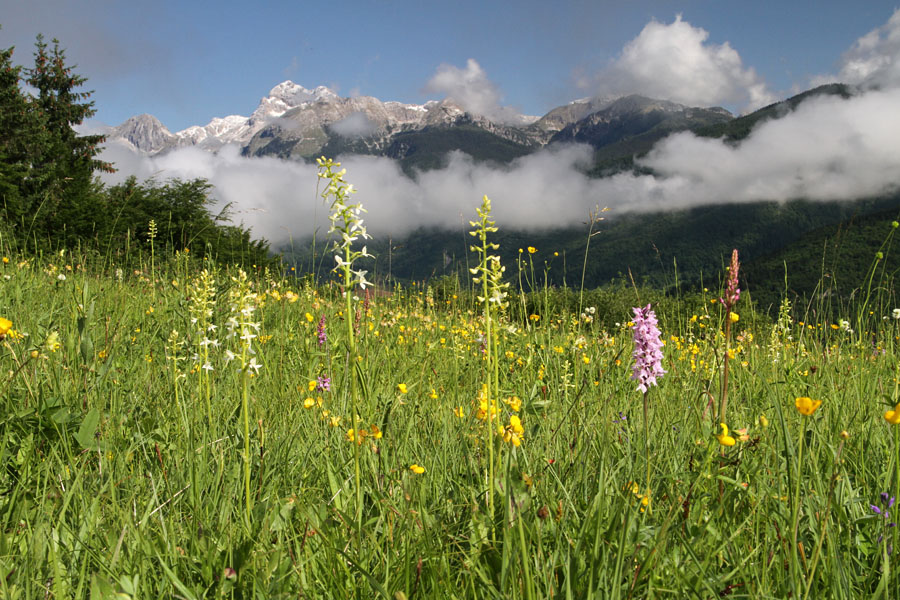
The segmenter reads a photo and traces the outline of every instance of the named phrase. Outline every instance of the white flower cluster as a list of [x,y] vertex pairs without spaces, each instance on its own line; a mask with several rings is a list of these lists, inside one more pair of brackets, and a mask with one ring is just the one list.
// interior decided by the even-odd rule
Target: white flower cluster
[[581,315],[581,320],[585,323],[589,324],[593,322],[596,311],[596,307],[591,306],[584,309]]
[[237,338],[239,354],[229,350],[225,351],[226,361],[240,360],[239,370],[243,372],[252,371],[255,375],[262,366],[256,361],[255,352],[252,345],[252,340],[258,337],[260,323],[252,320],[256,307],[257,295],[251,290],[251,284],[244,271],[240,270],[237,277],[232,277],[233,287],[230,292],[231,304],[231,314],[226,322],[226,339]]
[[339,234],[340,240],[335,239],[334,244],[336,266],[334,270],[344,274],[344,283],[347,288],[354,283],[364,289],[372,283],[364,278],[368,271],[360,269],[353,269],[353,264],[360,258],[372,258],[364,245],[361,251],[352,250],[352,243],[360,239],[372,239],[367,233],[361,214],[366,212],[361,203],[349,204],[350,196],[358,191],[343,179],[347,169],[336,170],[341,164],[322,157],[316,160],[319,170],[318,177],[328,182],[321,196],[329,205],[330,210],[329,217],[330,224],[329,234]]
[[509,283],[503,283],[502,278],[506,268],[500,265],[500,256],[489,254],[489,251],[500,249],[498,244],[487,241],[487,234],[499,231],[494,222],[490,217],[491,211],[490,199],[485,195],[481,206],[477,210],[480,221],[470,221],[470,225],[476,228],[469,234],[479,239],[481,245],[474,245],[470,247],[471,251],[476,252],[480,255],[481,259],[478,266],[470,269],[475,284],[481,284],[483,294],[477,297],[478,301],[483,304],[487,298],[488,305],[500,309],[507,307],[507,290]]
[[193,356],[194,364],[199,364],[201,372],[209,373],[214,370],[210,360],[210,348],[219,348],[219,342],[216,338],[210,339],[210,335],[215,335],[216,325],[211,322],[213,315],[216,288],[215,279],[205,268],[188,286],[188,292],[190,299],[189,311],[191,316],[190,320],[195,329],[195,336],[200,339],[196,343],[197,347]]

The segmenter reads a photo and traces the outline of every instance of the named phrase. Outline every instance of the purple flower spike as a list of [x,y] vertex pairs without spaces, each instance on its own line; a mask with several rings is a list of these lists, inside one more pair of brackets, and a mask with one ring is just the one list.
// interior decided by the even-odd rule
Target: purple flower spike
[[718,300],[729,310],[738,302],[741,290],[738,286],[738,274],[739,268],[738,253],[737,249],[733,249],[729,271],[729,276],[726,288],[725,297]]
[[320,346],[324,345],[327,341],[326,324],[326,319],[325,314],[322,314],[318,324],[317,329],[318,345]]
[[657,378],[662,377],[666,372],[661,365],[663,357],[661,335],[655,313],[648,304],[645,308],[633,308],[634,318],[634,349],[633,353],[634,365],[631,379],[638,381],[637,390],[646,393],[651,385],[657,385]]
[[328,377],[322,376],[317,377],[317,385],[316,390],[325,392],[330,391],[331,379]]

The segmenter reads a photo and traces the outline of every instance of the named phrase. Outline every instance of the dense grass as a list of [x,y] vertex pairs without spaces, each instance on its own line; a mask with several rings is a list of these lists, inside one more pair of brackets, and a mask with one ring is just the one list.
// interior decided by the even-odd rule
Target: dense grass
[[[242,280],[239,273],[182,254],[126,272],[70,254],[30,260],[8,254],[1,265],[0,315],[13,323],[0,347],[4,391],[0,436],[0,598],[86,597],[397,598],[893,597],[898,529],[870,508],[898,494],[898,431],[882,417],[897,401],[897,321],[888,314],[848,313],[848,324],[805,322],[806,315],[786,313],[779,323],[755,318],[743,297],[733,324],[727,421],[732,433],[746,426],[746,440],[722,447],[713,415],[718,405],[725,342],[720,290],[655,305],[664,337],[666,376],[649,393],[649,480],[641,396],[630,379],[632,342],[629,308],[653,300],[645,289],[587,293],[577,301],[548,288],[521,299],[513,286],[510,311],[494,315],[498,394],[481,406],[479,395],[491,380],[482,307],[466,292],[413,288],[352,299],[353,315],[335,286],[317,287],[263,271]],[[359,383],[355,401],[365,437],[350,432],[352,378]],[[794,406],[797,396],[823,400],[812,416],[801,415]],[[353,320],[357,357],[346,355],[347,317]],[[512,444],[511,415],[522,420],[521,446]]]

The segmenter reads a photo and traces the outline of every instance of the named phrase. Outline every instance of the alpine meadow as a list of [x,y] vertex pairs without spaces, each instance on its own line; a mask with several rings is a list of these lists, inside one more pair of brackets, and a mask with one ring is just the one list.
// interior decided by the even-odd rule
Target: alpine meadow
[[[900,495],[900,259],[895,240],[900,223],[900,157],[874,142],[894,137],[899,85],[820,81],[779,101],[759,91],[753,69],[740,71],[759,102],[739,116],[702,98],[657,99],[617,89],[528,117],[480,96],[413,105],[285,81],[271,89],[250,117],[234,115],[172,133],[152,115],[134,116],[115,128],[91,123],[97,108],[60,41],[37,37],[31,66],[11,47],[0,54],[0,599],[282,598],[491,599],[598,598],[897,598],[900,538],[894,503]],[[604,74],[624,87],[626,61],[657,28],[697,35],[680,14],[670,26],[652,21]],[[447,90],[461,72],[475,81],[482,68],[471,58],[465,69],[441,65],[427,89]],[[732,59],[726,42],[716,47],[719,64]],[[900,32],[900,10],[888,22]]]

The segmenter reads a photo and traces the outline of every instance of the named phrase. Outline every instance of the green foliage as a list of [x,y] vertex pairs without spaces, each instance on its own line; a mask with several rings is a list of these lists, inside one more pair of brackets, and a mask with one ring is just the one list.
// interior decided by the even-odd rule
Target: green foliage
[[[717,388],[724,315],[715,289],[702,297],[671,296],[644,286],[587,292],[583,305],[595,308],[592,321],[571,313],[575,293],[534,290],[538,319],[511,322],[496,312],[498,411],[504,433],[493,434],[479,417],[479,391],[489,372],[482,350],[486,331],[473,297],[446,293],[432,303],[422,290],[370,297],[351,320],[338,292],[262,274],[232,281],[235,271],[184,258],[160,261],[160,270],[114,275],[85,255],[26,257],[2,250],[9,261],[0,263],[0,373],[4,373],[0,426],[0,595],[11,598],[214,598],[437,598],[888,597],[896,585],[897,528],[870,508],[898,495],[898,428],[882,417],[896,402],[898,322],[888,316],[859,340],[825,322],[751,322],[742,296],[734,334],[728,427],[736,444],[722,447],[706,407]],[[630,306],[653,301],[665,339],[665,375],[652,395],[648,436],[637,423],[640,398],[630,378]],[[359,445],[347,438],[353,412],[348,389],[361,373],[372,411],[358,429],[368,433]],[[347,322],[358,328],[357,360],[346,358]],[[794,408],[797,396],[822,401],[808,417]],[[354,520],[353,485],[362,488],[362,527]],[[492,481],[484,481],[489,443],[496,451]],[[515,414],[522,427],[517,446],[506,441]],[[248,471],[252,516],[243,519]],[[490,518],[487,485],[495,489],[494,519]],[[650,490],[636,488],[651,464]],[[321,315],[328,335],[322,344],[316,326]],[[329,390],[314,389],[320,376],[331,379]]]
[[874,273],[885,304],[877,308],[887,310],[891,302],[897,301],[894,279],[900,268],[900,256],[891,243],[884,247],[882,243],[893,230],[892,223],[897,219],[900,208],[892,201],[892,207],[869,214],[861,213],[839,223],[815,228],[784,247],[766,254],[746,265],[746,278],[753,283],[753,296],[762,308],[772,312],[769,307],[777,307],[782,297],[788,296],[796,306],[832,318],[840,314],[846,316],[849,305],[865,293],[862,275],[872,270],[879,250],[883,255]]
[[[104,187],[94,176],[99,171],[112,171],[112,165],[97,159],[104,137],[99,135],[78,135],[73,129],[94,114],[91,92],[78,91],[87,80],[66,64],[65,54],[55,39],[52,48],[38,35],[33,67],[25,68],[12,64],[13,48],[0,51],[0,229],[8,243],[32,251],[81,247],[108,256],[126,253],[129,244],[142,241],[151,219],[160,225],[159,239],[163,252],[192,248],[199,256],[209,256],[218,260],[262,267],[273,263],[266,240],[252,240],[248,229],[229,223],[227,209],[212,215],[211,185],[204,180],[138,183],[133,177],[118,185]],[[21,87],[24,82],[36,91],[33,95],[24,94]]]
[[106,188],[98,197],[98,204],[91,218],[95,226],[93,230],[82,230],[76,233],[75,238],[89,237],[95,240],[100,251],[105,254],[123,249],[131,240],[147,242],[147,224],[154,219],[158,226],[157,243],[171,252],[189,247],[199,256],[208,256],[222,263],[265,266],[271,263],[268,241],[262,240],[251,240],[249,231],[242,227],[229,224],[227,207],[217,214],[210,213],[212,186],[207,181],[200,179],[186,181],[174,179],[161,183],[151,180],[141,183],[131,176],[123,183]]
[[[0,102],[3,106],[3,134],[0,140],[0,156],[4,165],[0,173],[0,192],[3,196],[2,214],[6,224],[21,242],[30,239],[43,239],[67,226],[70,222],[83,220],[85,208],[93,199],[95,188],[93,177],[96,170],[111,170],[111,165],[96,159],[104,136],[78,136],[73,128],[94,114],[93,103],[89,101],[90,93],[77,91],[85,82],[85,78],[74,74],[56,40],[51,48],[38,35],[33,68],[23,69],[11,65],[12,49],[5,51],[0,58]],[[20,78],[24,70],[24,81],[36,91],[34,96],[25,96],[20,89]]]

